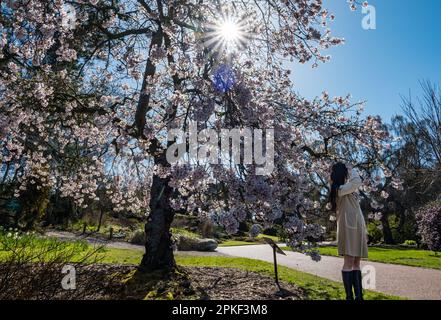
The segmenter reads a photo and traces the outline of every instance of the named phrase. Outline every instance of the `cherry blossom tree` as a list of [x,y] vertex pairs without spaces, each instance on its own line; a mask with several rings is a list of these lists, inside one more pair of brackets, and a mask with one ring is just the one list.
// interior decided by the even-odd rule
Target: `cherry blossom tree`
[[[141,262],[142,270],[171,269],[175,267],[171,242],[170,225],[177,209],[215,220],[233,234],[241,221],[248,219],[265,226],[281,220],[290,246],[319,260],[314,243],[324,230],[310,218],[322,211],[309,195],[317,188],[317,181],[326,181],[330,164],[336,160],[361,161],[361,148],[370,148],[374,154],[380,152],[385,135],[378,117],[361,118],[362,103],[352,103],[349,96],[331,97],[326,93],[310,102],[295,93],[289,62],[311,63],[314,68],[331,59],[325,53],[326,49],[344,43],[342,39],[333,36],[328,27],[335,16],[324,8],[321,0],[284,1],[262,0],[227,1],[185,0],[96,0],[84,1],[43,0],[17,1],[2,3],[0,25],[0,82],[1,160],[6,176],[12,178],[9,169],[17,173],[17,196],[26,191],[29,182],[38,188],[58,188],[64,197],[72,198],[80,207],[99,199],[97,190],[104,188],[116,211],[129,210],[146,213],[146,252]],[[171,129],[188,130],[191,121],[197,121],[197,129],[274,129],[274,170],[268,175],[256,175],[257,164],[234,164],[225,161],[213,166],[199,160],[172,164],[167,161],[167,150],[176,141],[168,141],[167,135]],[[184,138],[183,146],[190,148],[190,142]],[[348,1],[353,10],[358,4]]]

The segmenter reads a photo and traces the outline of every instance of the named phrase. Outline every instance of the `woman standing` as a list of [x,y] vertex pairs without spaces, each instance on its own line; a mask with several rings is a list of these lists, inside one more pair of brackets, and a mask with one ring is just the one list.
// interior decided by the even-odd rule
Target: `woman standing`
[[342,270],[342,276],[347,300],[354,300],[354,292],[356,300],[363,300],[362,277],[360,267],[360,262],[361,258],[367,258],[368,254],[366,228],[365,221],[359,203],[357,191],[362,184],[362,181],[357,171],[348,167],[342,163],[337,163],[332,167],[331,178],[331,183],[330,202],[332,207],[332,211],[336,213],[337,217],[337,233],[338,251],[339,255],[344,256],[344,264]]

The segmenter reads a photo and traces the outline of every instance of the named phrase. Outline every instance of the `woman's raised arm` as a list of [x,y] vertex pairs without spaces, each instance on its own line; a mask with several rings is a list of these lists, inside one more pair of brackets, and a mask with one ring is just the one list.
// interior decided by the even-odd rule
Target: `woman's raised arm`
[[338,196],[342,196],[353,193],[358,191],[359,187],[363,186],[362,185],[362,181],[356,169],[352,169],[349,178],[348,182],[340,187],[338,191]]

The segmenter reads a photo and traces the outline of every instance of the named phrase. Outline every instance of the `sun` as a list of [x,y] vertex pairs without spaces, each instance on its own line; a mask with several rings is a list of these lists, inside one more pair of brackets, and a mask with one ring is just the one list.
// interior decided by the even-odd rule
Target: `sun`
[[232,21],[223,21],[219,26],[219,32],[223,39],[227,42],[234,42],[238,40],[240,34],[238,25],[236,24]]
[[220,19],[215,23],[208,24],[206,27],[206,31],[203,37],[203,41],[205,46],[217,52],[221,51],[229,53],[240,49],[244,47],[248,37],[247,34],[244,23],[238,19],[230,16],[228,16]]

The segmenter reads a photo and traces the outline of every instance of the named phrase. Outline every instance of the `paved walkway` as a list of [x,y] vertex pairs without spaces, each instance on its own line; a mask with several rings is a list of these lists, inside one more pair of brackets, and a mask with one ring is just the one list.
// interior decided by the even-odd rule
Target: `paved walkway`
[[[424,299],[437,300],[441,299],[441,270],[430,269],[366,261],[362,261],[362,268],[367,265],[375,267],[375,291],[382,292],[388,294],[415,299]],[[342,258],[326,256],[322,256],[321,262],[315,262],[305,255],[298,253],[286,251],[287,256],[277,255],[278,264],[336,281],[341,281],[341,268],[343,263]],[[247,246],[225,247],[219,247],[216,251],[227,255],[261,260],[271,262],[273,261],[273,255],[271,247],[267,245],[249,245]]]

